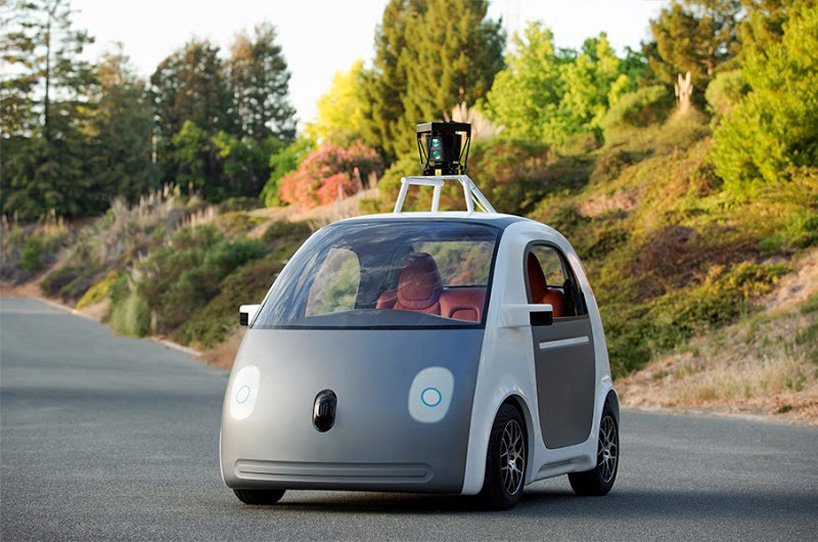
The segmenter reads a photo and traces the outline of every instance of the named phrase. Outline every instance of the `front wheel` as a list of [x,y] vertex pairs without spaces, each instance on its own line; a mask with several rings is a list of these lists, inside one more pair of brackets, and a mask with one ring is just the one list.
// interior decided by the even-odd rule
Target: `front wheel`
[[588,471],[568,474],[569,481],[575,493],[582,496],[605,496],[612,488],[617,474],[620,452],[619,441],[618,424],[611,409],[606,405],[603,411],[599,431],[597,457],[597,464],[595,468]]
[[249,505],[272,505],[279,501],[285,493],[285,490],[276,490],[238,489],[233,490],[238,499],[242,502]]
[[514,506],[521,498],[525,480],[527,453],[527,443],[524,420],[518,409],[509,404],[504,404],[500,408],[493,425],[489,441],[484,482],[479,498],[487,508],[495,510],[505,510]]

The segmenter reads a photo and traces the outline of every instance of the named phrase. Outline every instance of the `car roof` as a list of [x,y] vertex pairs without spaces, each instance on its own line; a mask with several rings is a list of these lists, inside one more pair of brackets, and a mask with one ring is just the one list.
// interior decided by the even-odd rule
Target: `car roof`
[[520,222],[528,222],[534,224],[540,223],[526,218],[499,213],[490,213],[458,211],[446,211],[444,212],[410,212],[375,214],[348,218],[335,223],[336,224],[367,222],[418,221],[446,221],[469,222],[492,226],[503,230],[512,224]]

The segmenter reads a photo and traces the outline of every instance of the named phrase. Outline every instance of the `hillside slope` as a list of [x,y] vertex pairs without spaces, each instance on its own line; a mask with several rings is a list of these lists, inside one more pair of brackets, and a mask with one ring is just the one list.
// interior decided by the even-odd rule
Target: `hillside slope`
[[[561,153],[511,141],[494,147],[509,153],[496,158],[494,170],[475,168],[473,175],[486,193],[505,196],[506,212],[528,212],[529,216],[558,228],[573,243],[584,262],[602,312],[612,365],[626,404],[746,410],[817,420],[818,362],[815,358],[818,221],[818,171],[809,169],[748,199],[738,199],[724,191],[708,156],[713,143],[705,118],[695,112],[652,126],[619,130],[600,148]],[[242,334],[236,318],[236,306],[260,299],[295,249],[319,225],[378,205],[373,191],[306,213],[292,209],[255,209],[251,202],[229,202],[216,208],[167,188],[131,206],[116,202],[104,216],[83,224],[46,223],[27,227],[4,224],[2,277],[6,284],[41,280],[42,293],[102,316],[119,333],[138,336],[159,335],[203,351],[206,361],[229,367]],[[395,184],[387,177],[380,185],[382,211],[390,208]]]

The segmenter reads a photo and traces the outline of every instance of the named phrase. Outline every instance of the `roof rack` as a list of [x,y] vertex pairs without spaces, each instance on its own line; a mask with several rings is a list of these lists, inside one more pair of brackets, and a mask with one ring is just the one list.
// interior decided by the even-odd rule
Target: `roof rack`
[[447,181],[456,181],[460,183],[463,189],[467,212],[471,213],[475,212],[475,208],[485,213],[496,213],[496,211],[472,180],[466,175],[446,175],[442,176],[410,176],[401,178],[401,187],[393,213],[401,213],[408,190],[410,185],[421,186],[433,186],[434,190],[431,208],[431,212],[435,213],[439,212],[439,206],[441,190]]

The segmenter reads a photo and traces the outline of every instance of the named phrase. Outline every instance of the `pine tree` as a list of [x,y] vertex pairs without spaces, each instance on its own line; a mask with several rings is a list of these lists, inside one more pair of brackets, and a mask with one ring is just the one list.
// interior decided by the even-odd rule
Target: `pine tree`
[[364,124],[364,138],[367,143],[379,149],[390,158],[395,158],[397,154],[395,142],[401,137],[400,121],[404,113],[403,97],[407,88],[407,73],[406,63],[411,60],[412,55],[407,52],[407,26],[412,19],[420,16],[425,7],[424,0],[390,0],[384,10],[382,22],[376,30],[375,43],[375,56],[372,71],[365,75],[367,81],[364,87],[368,108],[364,110],[364,115],[367,120]]
[[2,62],[3,68],[1,113],[3,169],[0,178],[3,194],[3,213],[16,213],[21,219],[33,219],[52,210],[60,215],[81,215],[93,206],[85,196],[90,189],[86,139],[82,131],[91,111],[89,97],[94,94],[96,81],[92,65],[81,58],[84,47],[93,41],[86,32],[73,30],[69,3],[62,0],[31,0],[5,3],[2,14],[4,32],[0,40],[3,49]]
[[371,127],[365,135],[367,142],[383,150],[391,158],[415,150],[415,125],[419,122],[444,119],[456,104],[465,103],[470,107],[489,90],[496,74],[503,66],[502,54],[504,35],[499,22],[486,19],[488,3],[484,0],[391,0],[384,11],[383,21],[376,34],[376,55],[373,70],[369,75],[367,89],[370,108],[365,114]]
[[219,47],[207,41],[193,39],[182,48],[176,51],[162,61],[151,77],[152,95],[158,123],[158,132],[161,143],[165,143],[181,130],[186,120],[195,123],[199,128],[211,133],[223,130],[233,133],[237,127],[237,121],[233,104],[233,98],[222,61],[219,57]]
[[291,142],[295,135],[295,111],[288,99],[288,87],[290,76],[281,47],[276,42],[276,31],[274,26],[269,23],[263,23],[256,26],[252,37],[245,32],[238,33],[231,47],[231,55],[227,64],[229,80],[234,97],[240,137],[251,137],[258,143],[272,136],[286,143]]
[[93,142],[92,162],[95,184],[100,187],[99,194],[105,204],[118,195],[132,201],[147,192],[155,182],[154,169],[151,160],[152,147],[153,111],[145,83],[136,76],[121,48],[115,51],[104,55],[97,69],[100,83],[100,92],[91,126]]
[[411,20],[408,27],[411,38],[408,42],[406,67],[407,73],[407,88],[403,95],[404,115],[403,128],[397,144],[399,149],[411,152],[416,146],[414,128],[417,123],[430,120],[441,120],[446,117],[455,105],[463,103],[470,107],[491,88],[495,76],[503,67],[502,55],[505,38],[499,21],[485,20],[489,2],[472,0],[429,0],[422,16]]
[[674,0],[670,7],[664,8],[658,18],[651,21],[651,29],[655,42],[646,45],[645,52],[649,59],[651,69],[656,77],[668,84],[672,84],[680,73],[690,72],[694,88],[698,90],[696,98],[701,101],[707,85],[720,68],[730,69],[729,62],[736,56],[738,44],[737,31],[741,9],[740,0]]

